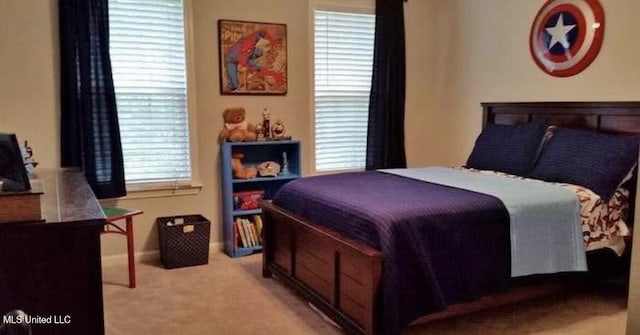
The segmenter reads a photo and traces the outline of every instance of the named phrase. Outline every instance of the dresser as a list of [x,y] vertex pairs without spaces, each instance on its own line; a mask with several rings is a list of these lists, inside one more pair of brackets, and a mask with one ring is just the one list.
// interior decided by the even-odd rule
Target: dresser
[[44,193],[41,199],[43,222],[0,223],[0,316],[14,309],[22,310],[36,321],[31,324],[33,335],[44,334],[104,334],[100,236],[105,220],[101,207],[82,174],[76,170],[64,169],[38,169],[32,177]]

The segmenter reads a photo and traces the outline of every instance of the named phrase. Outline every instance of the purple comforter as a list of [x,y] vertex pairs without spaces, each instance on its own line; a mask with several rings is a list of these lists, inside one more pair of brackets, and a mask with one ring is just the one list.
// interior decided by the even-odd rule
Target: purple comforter
[[510,277],[510,252],[509,215],[501,201],[492,196],[373,171],[303,178],[289,183],[279,190],[273,200],[277,205],[382,251],[385,259],[382,282],[382,304],[383,326],[386,334],[399,334],[408,323],[427,313],[441,310],[447,305],[471,300],[504,288]]

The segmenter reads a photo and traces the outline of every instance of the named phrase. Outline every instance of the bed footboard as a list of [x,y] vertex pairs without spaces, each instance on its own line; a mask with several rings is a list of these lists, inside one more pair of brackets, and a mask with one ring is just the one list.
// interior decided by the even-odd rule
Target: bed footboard
[[381,279],[383,258],[381,252],[356,241],[348,239],[320,226],[308,222],[265,200],[262,205],[264,226],[263,257],[263,276],[268,277],[274,276],[296,290],[348,332],[355,333],[373,334],[376,330],[376,321],[375,314],[378,289]]
[[[322,226],[316,225],[265,200],[262,204],[263,212],[263,276],[268,278],[275,276],[284,283],[296,290],[349,333],[372,334],[381,334],[381,327],[378,307],[383,261],[382,253],[359,242],[347,238]],[[452,305],[440,312],[429,314],[413,322],[414,325],[452,317],[547,296],[551,296],[577,289],[576,280],[581,275],[572,273],[548,277],[546,281],[538,276],[522,283],[514,283],[515,287],[507,291],[484,297],[474,301]]]

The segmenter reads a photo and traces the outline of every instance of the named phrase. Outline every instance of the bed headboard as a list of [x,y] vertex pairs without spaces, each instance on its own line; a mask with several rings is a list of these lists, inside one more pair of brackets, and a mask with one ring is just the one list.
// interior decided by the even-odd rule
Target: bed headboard
[[588,129],[608,133],[619,133],[633,135],[640,135],[640,102],[489,102],[481,104],[483,108],[483,125],[487,123],[504,124],[519,124],[545,120],[548,124],[566,127]]
[[[480,104],[483,108],[483,126],[488,123],[513,125],[541,121],[545,121],[550,125],[574,128],[587,129],[605,133],[611,133],[635,136],[640,136],[640,102],[488,102]],[[630,201],[630,204],[627,223],[633,227],[634,223],[635,201]],[[635,199],[637,193],[636,186],[637,170],[636,168],[635,177],[630,183],[630,199]]]

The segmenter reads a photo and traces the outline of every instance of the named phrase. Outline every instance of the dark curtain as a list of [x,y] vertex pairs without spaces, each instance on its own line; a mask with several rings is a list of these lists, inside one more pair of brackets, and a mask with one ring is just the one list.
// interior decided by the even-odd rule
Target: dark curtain
[[375,35],[373,69],[368,124],[366,170],[385,168],[406,168],[404,138],[405,79],[406,75],[405,54],[405,36],[404,27],[403,0],[376,0],[376,12]]
[[109,43],[108,0],[59,0],[60,53],[61,57],[61,158],[63,167],[81,167],[97,198],[108,198],[126,195],[123,160],[109,52]]

